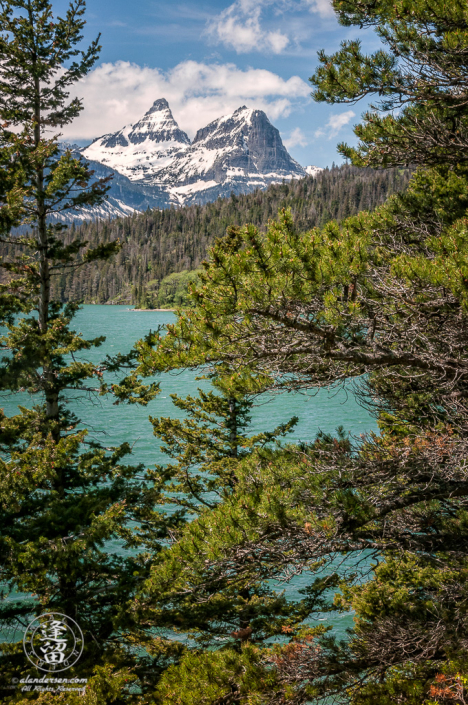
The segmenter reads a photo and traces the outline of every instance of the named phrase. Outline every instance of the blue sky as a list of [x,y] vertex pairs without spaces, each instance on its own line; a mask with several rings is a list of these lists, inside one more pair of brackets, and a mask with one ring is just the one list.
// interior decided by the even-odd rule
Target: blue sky
[[[371,33],[339,26],[328,0],[205,0],[165,1],[153,0],[88,0],[86,38],[90,40],[101,31],[103,47],[99,63],[92,72],[77,88],[77,94],[84,99],[85,111],[63,136],[83,144],[105,133],[114,131],[139,118],[157,98],[166,97],[180,126],[193,138],[197,129],[243,105],[264,110],[279,131],[292,156],[305,166],[311,164],[324,167],[340,161],[335,145],[340,141],[356,142],[351,127],[358,121],[366,105],[327,105],[314,103],[310,96],[311,86],[308,81],[317,63],[317,50],[323,48],[329,52],[336,50],[343,39],[360,36],[366,49],[376,49],[376,40]],[[57,0],[53,6],[58,14],[67,6],[66,0]]]

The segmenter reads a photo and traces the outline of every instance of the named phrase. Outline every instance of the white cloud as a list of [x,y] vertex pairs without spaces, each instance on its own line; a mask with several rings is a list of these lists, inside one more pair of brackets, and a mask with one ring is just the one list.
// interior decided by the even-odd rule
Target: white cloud
[[309,7],[310,12],[319,14],[322,18],[334,17],[335,13],[332,5],[331,0],[304,0],[305,4]]
[[349,124],[353,117],[355,117],[355,113],[351,110],[350,110],[343,113],[332,115],[329,119],[324,128],[321,128],[315,132],[315,137],[317,138],[325,136],[330,140],[340,132],[342,128]]
[[282,140],[287,149],[290,149],[296,146],[300,146],[303,147],[307,146],[308,142],[306,137],[300,128],[295,128],[290,134],[289,138]]
[[234,49],[239,53],[244,53],[252,51],[265,51],[277,54],[281,53],[288,45],[290,41],[287,35],[278,30],[270,31],[263,28],[260,21],[263,7],[274,3],[274,0],[238,0],[224,10],[208,24],[207,33],[216,41]]
[[[208,22],[206,34],[217,42],[240,53],[255,51],[278,54],[297,43],[297,31],[293,30],[294,25],[291,21],[291,16],[307,12],[318,15],[325,19],[336,16],[330,0],[237,0]],[[272,21],[267,24],[265,20],[265,12],[270,7],[275,17],[274,21],[278,26],[272,28]]]
[[208,64],[191,61],[182,62],[167,72],[122,61],[102,64],[76,85],[76,94],[84,100],[84,110],[80,117],[64,130],[63,135],[66,140],[79,140],[92,139],[106,133],[113,132],[138,119],[148,110],[156,99],[163,97],[167,99],[180,126],[192,137],[196,131],[218,117],[232,112],[242,105],[264,110],[272,121],[289,115],[297,103],[309,95],[310,88],[300,77],[294,76],[286,80],[271,71],[251,68],[244,71],[232,64]]

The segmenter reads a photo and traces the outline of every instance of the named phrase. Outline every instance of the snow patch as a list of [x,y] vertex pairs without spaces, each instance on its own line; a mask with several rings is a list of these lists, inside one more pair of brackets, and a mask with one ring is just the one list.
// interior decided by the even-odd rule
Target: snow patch
[[319,173],[325,169],[318,167],[311,165],[310,165],[305,168],[306,173],[309,175],[314,177]]

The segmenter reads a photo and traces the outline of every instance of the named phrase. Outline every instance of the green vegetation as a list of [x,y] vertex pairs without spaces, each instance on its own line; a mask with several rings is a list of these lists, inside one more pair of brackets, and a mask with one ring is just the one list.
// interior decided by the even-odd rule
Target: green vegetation
[[[261,381],[257,379],[236,380],[217,375],[211,380],[215,391],[199,391],[198,396],[182,398],[177,395],[171,395],[174,405],[186,414],[183,420],[168,418],[150,418],[156,436],[164,443],[162,450],[174,461],[166,465],[157,466],[151,474],[156,488],[160,489],[160,505],[176,507],[179,523],[190,524],[195,515],[203,515],[207,509],[213,509],[234,493],[238,480],[238,470],[244,459],[252,455],[255,450],[274,446],[293,429],[298,421],[296,417],[272,430],[250,434],[251,412],[256,397],[261,390]],[[212,593],[213,599],[197,605],[187,603],[179,598],[166,600],[161,593],[161,601],[150,610],[138,608],[136,620],[142,624],[163,626],[182,636],[189,634],[196,644],[204,649],[217,648],[220,642],[231,642],[239,647],[247,641],[255,627],[257,641],[262,642],[282,634],[291,622],[299,621],[307,614],[300,603],[288,602],[285,596],[261,581],[240,580],[222,596]],[[191,662],[192,656],[189,651],[183,657],[187,664]]]
[[[183,612],[228,598],[242,584],[270,584],[292,570],[310,578],[296,615],[307,613],[306,621],[290,619],[283,642],[272,648],[257,642],[257,626],[253,620],[243,634],[250,650],[228,641],[209,657],[199,649],[166,672],[159,685],[160,703],[193,703],[193,692],[205,693],[203,702],[218,705],[225,702],[303,705],[330,701],[355,705],[465,703],[468,694],[467,625],[468,418],[466,400],[468,393],[467,331],[468,327],[468,171],[464,154],[468,133],[468,117],[465,104],[468,21],[467,3],[436,0],[334,0],[342,24],[374,27],[387,48],[365,57],[358,42],[346,41],[335,56],[320,55],[321,63],[313,79],[316,100],[348,102],[376,93],[382,100],[355,130],[361,142],[357,148],[339,147],[357,166],[379,168],[419,165],[405,193],[390,197],[382,207],[304,232],[286,208],[265,231],[252,225],[232,228],[215,242],[193,293],[194,309],[183,312],[175,324],[140,345],[142,373],[182,368],[218,370],[226,379],[260,377],[263,387],[277,392],[327,386],[335,388],[352,378],[361,401],[377,414],[381,434],[351,439],[338,430],[336,437],[320,435],[313,444],[254,450],[236,469],[236,488],[215,507],[206,509],[177,535],[177,541],[158,555],[137,605],[140,612],[156,613],[168,602]],[[317,621],[323,611],[352,612],[355,625],[342,643]],[[196,687],[189,673],[199,675]]]
[[[463,705],[467,702],[468,556],[468,354],[468,133],[467,92],[468,9],[460,0],[333,0],[343,25],[375,28],[387,48],[365,57],[358,42],[346,41],[335,56],[322,54],[313,82],[317,101],[348,102],[376,93],[381,101],[356,129],[360,145],[339,148],[355,164],[323,175],[207,206],[145,214],[113,223],[87,224],[78,229],[47,225],[48,208],[93,205],[104,195],[106,183],[88,189],[86,167],[43,137],[41,126],[67,123],[80,111],[77,101],[67,106],[64,87],[86,73],[97,55],[97,43],[55,83],[57,71],[81,37],[83,2],[73,5],[65,20],[50,23],[50,5],[44,0],[11,0],[1,5],[11,36],[0,40],[1,117],[22,130],[3,130],[0,225],[6,253],[0,303],[4,326],[0,381],[3,392],[29,391],[38,395],[38,405],[12,418],[2,415],[0,434],[0,579],[13,600],[0,602],[0,617],[6,625],[53,608],[75,616],[90,639],[79,672],[94,671],[84,699],[40,694],[37,703],[113,702],[146,705],[301,705],[330,702],[352,705]],[[112,395],[116,403],[146,403],[157,394],[157,385],[143,385],[140,377],[190,368],[214,387],[194,397],[172,397],[185,419],[150,418],[171,462],[150,472],[120,463],[130,450],[126,445],[111,450],[91,441],[67,406],[69,393]],[[296,418],[267,433],[252,434],[249,414],[258,394],[350,385],[363,403],[376,414],[381,433],[352,438],[339,426],[335,435],[320,433],[312,443],[285,443]],[[142,340],[131,354],[89,364],[82,357],[102,340],[86,341],[69,328],[77,305],[60,301],[87,289],[91,280],[103,282],[89,293],[101,302],[123,296],[131,285],[140,305],[180,300],[178,321]],[[26,669],[19,644],[2,646],[0,685]],[[323,614],[353,614],[354,626],[341,642],[321,620]],[[308,584],[289,600],[280,587],[300,573]],[[107,539],[118,539],[129,551],[118,558],[104,550]],[[37,226],[33,234],[13,239],[10,229],[27,221]],[[104,376],[123,370],[127,376],[111,386]],[[47,83],[47,89],[31,89],[31,74]],[[374,195],[361,213],[362,193]],[[83,189],[77,197],[68,191],[70,183]],[[190,307],[183,299],[191,277]],[[63,273],[70,264],[84,275]],[[9,701],[27,703],[18,693]],[[281,207],[274,221],[269,210]]]
[[86,264],[78,270],[63,273],[53,281],[53,297],[61,302],[82,299],[86,303],[126,303],[142,307],[146,294],[151,298],[146,307],[170,307],[185,303],[183,293],[172,299],[169,291],[166,300],[162,283],[170,274],[198,270],[216,238],[224,235],[228,227],[249,222],[263,230],[270,218],[275,218],[280,208],[292,208],[298,229],[304,230],[324,224],[332,219],[342,219],[363,210],[372,210],[383,203],[387,197],[406,188],[409,180],[409,169],[376,171],[345,166],[325,171],[315,179],[310,177],[298,181],[270,186],[267,190],[216,201],[206,205],[149,212],[111,221],[88,222],[64,234],[65,242],[76,237],[88,240],[90,248],[117,240],[123,245],[117,256],[105,262]]
[[175,504],[192,514],[198,513],[206,507],[213,508],[233,491],[237,482],[236,469],[239,462],[256,448],[264,448],[291,431],[298,422],[297,416],[270,432],[263,431],[252,436],[245,435],[251,423],[251,413],[255,397],[262,389],[251,379],[251,392],[238,393],[234,385],[219,377],[211,382],[218,393],[199,391],[199,396],[182,398],[175,394],[171,395],[174,405],[187,416],[183,421],[170,418],[150,418],[156,436],[164,442],[163,451],[177,461],[177,465],[160,466],[156,467],[156,476],[162,478],[168,494],[163,501],[168,504]]
[[[466,393],[466,317],[467,293],[463,263],[468,254],[464,215],[468,206],[467,172],[449,173],[440,170],[416,174],[405,196],[395,197],[373,215],[366,214],[301,235],[287,212],[263,234],[251,226],[233,230],[215,246],[195,293],[196,308],[182,315],[166,336],[141,345],[143,371],[205,366],[236,367],[237,373],[261,375],[264,385],[276,390],[337,385],[354,376],[362,401],[378,411],[381,435],[359,439],[320,437],[309,446],[257,451],[238,466],[235,491],[214,509],[208,509],[179,535],[176,543],[157,557],[138,609],[155,615],[168,602],[187,614],[198,605],[232,600],[238,586],[282,578],[286,561],[296,572],[312,571],[305,601],[297,607],[296,616],[306,611],[311,630],[304,635],[300,620],[287,623],[292,642],[276,655],[267,649],[251,652],[250,667],[276,663],[275,697],[303,703],[338,692],[345,703],[426,702],[444,677],[454,690],[464,682],[456,674],[465,670],[466,528],[466,413],[463,400]],[[347,643],[313,630],[322,611],[355,611],[355,626]],[[440,231],[415,238],[422,212]],[[276,702],[258,689],[239,701]],[[347,555],[346,570],[336,570],[337,554]],[[252,619],[249,636],[255,645],[259,629]],[[184,682],[185,674],[173,671],[171,683]],[[190,702],[190,692],[180,692],[180,703]],[[243,681],[232,681],[240,693]],[[206,692],[212,683],[207,673]],[[234,642],[224,647],[236,651]]]
[[137,308],[144,309],[167,309],[184,308],[192,304],[189,295],[189,287],[197,281],[200,270],[190,271],[184,270],[181,272],[173,273],[165,277],[161,281],[157,280],[151,280],[141,287],[134,286],[132,292],[132,299],[136,304]]
[[[35,405],[9,417],[0,411],[0,627],[22,632],[33,616],[56,611],[78,621],[85,635],[86,652],[72,675],[96,675],[97,681],[114,681],[121,683],[136,659],[124,648],[135,628],[124,608],[146,568],[142,554],[148,543],[144,530],[132,531],[135,522],[151,527],[161,521],[154,513],[152,489],[141,467],[122,464],[131,451],[127,443],[111,449],[96,441],[69,407],[70,397],[88,399],[97,396],[113,398],[114,403],[146,404],[159,392],[156,384],[143,385],[135,373],[135,351],[93,363],[87,360],[87,351],[100,346],[104,339],[86,340],[71,328],[78,304],[62,304],[51,300],[51,281],[65,271],[81,266],[83,248],[85,261],[105,261],[119,250],[117,242],[102,244],[91,250],[79,236],[63,241],[64,226],[50,224],[49,215],[69,209],[81,209],[101,203],[107,188],[106,180],[89,185],[91,176],[86,165],[68,152],[61,153],[52,131],[71,122],[83,109],[79,100],[68,100],[68,90],[91,69],[99,54],[98,39],[84,53],[77,48],[82,38],[84,1],[75,0],[62,19],[54,17],[48,0],[7,0],[0,5],[0,43],[1,193],[0,236],[11,254],[0,262],[4,277],[0,286],[1,335],[0,390],[3,395],[27,392],[35,397]],[[20,643],[0,645],[0,689],[10,688],[13,677],[37,676],[37,670],[27,661]],[[119,539],[128,551],[120,556],[107,552],[107,541]],[[10,236],[12,227],[33,226],[25,236]],[[16,701],[22,694],[6,690],[6,701]]]

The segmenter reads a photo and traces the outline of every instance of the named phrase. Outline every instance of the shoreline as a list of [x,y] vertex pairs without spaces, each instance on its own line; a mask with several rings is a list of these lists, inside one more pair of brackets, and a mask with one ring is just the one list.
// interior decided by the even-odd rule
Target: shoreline
[[166,311],[173,312],[177,310],[175,309],[169,309],[163,308],[165,309],[160,308],[152,309],[141,309],[135,308],[133,309],[128,309],[129,311],[140,312],[157,312]]

